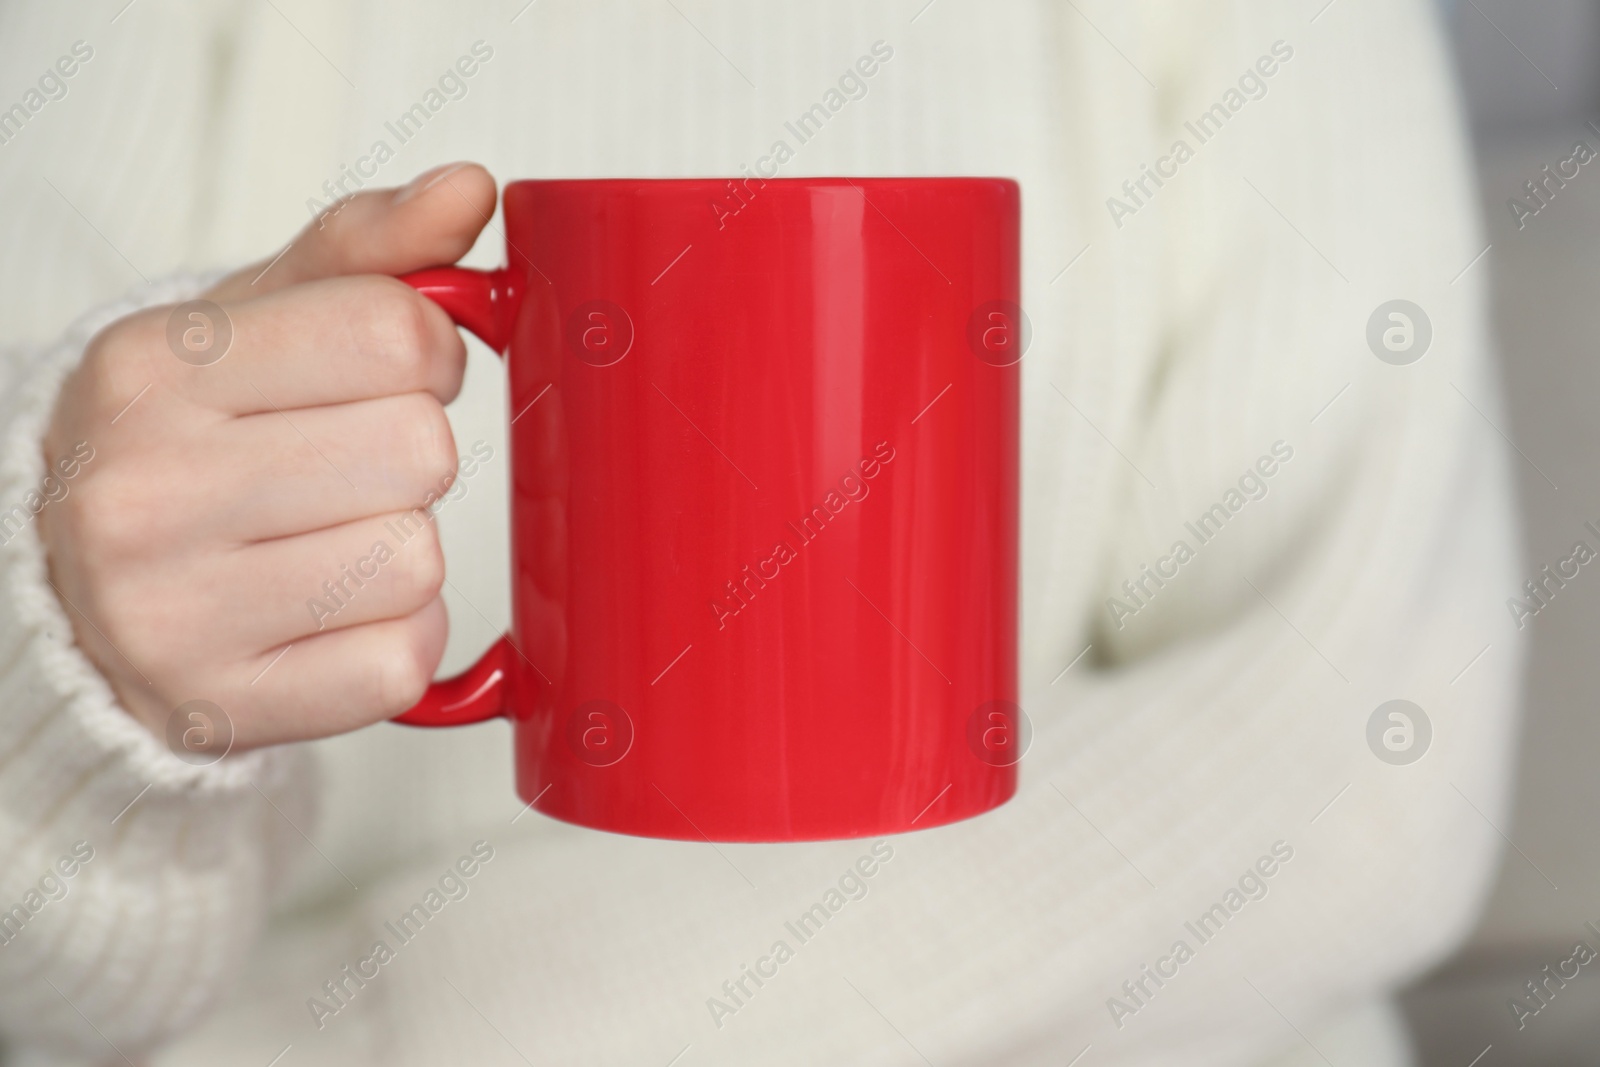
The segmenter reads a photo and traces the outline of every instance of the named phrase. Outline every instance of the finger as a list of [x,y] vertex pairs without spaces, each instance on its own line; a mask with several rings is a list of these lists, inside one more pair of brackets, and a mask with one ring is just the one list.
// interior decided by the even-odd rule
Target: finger
[[445,565],[433,518],[425,509],[362,519],[330,528],[242,547],[228,553],[225,565],[234,582],[228,596],[253,607],[240,621],[241,646],[251,651],[271,647],[314,634],[412,614],[438,595],[444,581]]
[[[459,463],[450,424],[438,400],[423,392],[350,403],[252,415],[209,429],[200,441],[182,446],[191,474],[166,489],[166,512],[185,515],[186,533],[235,544],[292,536],[370,516],[429,507],[451,488]],[[193,469],[201,463],[210,474]]]
[[[465,365],[465,345],[446,313],[430,300],[396,279],[371,274],[316,282],[224,307],[232,339],[217,362],[197,366],[172,357],[166,334],[171,308],[152,308],[121,319],[96,336],[66,388],[75,394],[75,403],[116,422],[138,401],[141,407],[123,428],[164,429],[184,405],[222,416],[289,410],[426,390],[446,404],[458,393]],[[175,421],[192,422],[194,418],[178,415]],[[168,417],[155,413],[166,404]]]
[[494,211],[496,196],[495,180],[478,164],[456,163],[429,170],[404,187],[363,191],[336,203],[311,222],[282,250],[225,278],[206,295],[216,302],[246,299],[312,280],[363,273],[396,275],[431,266],[453,263],[469,250]]
[[445,566],[433,517],[424,509],[367,518],[304,534],[221,550],[182,552],[160,562],[93,560],[99,587],[91,592],[72,589],[73,601],[102,617],[95,634],[140,678],[186,677],[202,662],[233,663],[304,636],[409,615],[436,596],[444,581]]
[[[224,678],[209,679],[209,690],[234,723],[236,750],[338,734],[396,716],[411,708],[426,689],[441,658],[449,626],[443,599],[436,598],[412,615],[314,635],[233,666]],[[205,689],[207,679],[196,683]]]
[[196,368],[171,359],[163,364],[166,380],[191,402],[231,415],[291,410],[419,391],[431,392],[444,404],[458,393],[465,367],[465,345],[446,312],[398,280],[372,274],[319,281],[224,308],[232,322],[233,341],[223,360]]

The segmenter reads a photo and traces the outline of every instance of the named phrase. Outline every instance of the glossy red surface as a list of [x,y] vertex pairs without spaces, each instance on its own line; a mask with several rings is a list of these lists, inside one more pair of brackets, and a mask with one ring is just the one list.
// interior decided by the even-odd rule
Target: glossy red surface
[[437,726],[505,714],[513,720],[518,792],[552,817],[614,832],[694,840],[779,841],[876,835],[936,826],[990,810],[1014,793],[1021,733],[1016,711],[1020,308],[1018,187],[1008,179],[622,180],[513,182],[504,195],[510,269],[485,273],[443,267],[408,278],[509,358],[512,455],[513,631],[470,672],[438,686],[400,722]]

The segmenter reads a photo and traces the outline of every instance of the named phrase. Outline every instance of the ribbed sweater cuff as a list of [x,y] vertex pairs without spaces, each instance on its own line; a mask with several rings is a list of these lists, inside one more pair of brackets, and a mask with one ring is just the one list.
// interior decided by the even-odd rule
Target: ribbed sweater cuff
[[[0,981],[16,991],[0,1001],[0,1028],[11,1051],[46,1050],[56,1063],[69,1054],[116,1057],[106,1045],[133,1056],[187,1025],[215,996],[256,935],[287,833],[260,798],[273,795],[284,818],[309,819],[304,753],[293,746],[255,751],[201,767],[185,762],[120,706],[110,687],[75,643],[71,620],[48,580],[46,557],[32,512],[18,529],[14,517],[0,546],[0,860],[0,910],[29,900],[28,890],[81,840],[95,855],[60,901],[19,917],[0,947]],[[0,514],[38,488],[45,471],[41,438],[64,379],[79,362],[91,338],[105,325],[141,307],[179,301],[205,289],[211,278],[185,277],[162,282],[84,316],[56,343],[10,365],[27,368],[0,396]],[[36,981],[13,985],[24,974]]]
[[[109,685],[76,645],[70,618],[47,578],[47,559],[32,515],[0,548],[0,809],[21,798],[10,795],[20,785],[29,804],[36,806],[59,787],[92,773],[83,793],[109,793],[104,802],[127,801],[146,784],[159,791],[238,791],[261,779],[273,757],[269,750],[234,756],[204,767],[183,761],[119,706]],[[185,299],[204,289],[213,278],[186,276],[155,283],[127,299],[97,309],[77,321],[60,341],[41,352],[10,399],[11,418],[0,451],[0,512],[36,493],[45,473],[41,439],[64,378],[76,367],[90,339],[105,325],[140,308]]]

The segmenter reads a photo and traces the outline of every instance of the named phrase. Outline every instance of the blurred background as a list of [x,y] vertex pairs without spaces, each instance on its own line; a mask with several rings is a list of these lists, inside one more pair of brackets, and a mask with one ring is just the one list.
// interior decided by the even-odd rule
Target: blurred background
[[[1533,216],[1518,220],[1507,200],[1537,206],[1524,187],[1583,143],[1600,154],[1600,0],[1455,0],[1446,15],[1471,118],[1488,252],[1473,269],[1488,269],[1510,422],[1504,431],[1524,459],[1517,468],[1528,574],[1569,553],[1587,521],[1600,522],[1600,421],[1594,417],[1600,389],[1594,330],[1600,275],[1600,159],[1584,167]],[[1593,646],[1600,629],[1600,582],[1573,581],[1533,620],[1517,802],[1496,891],[1475,935],[1459,954],[1410,989],[1404,1000],[1424,1065],[1466,1067],[1493,1044],[1493,1062],[1535,1067],[1600,1064],[1600,967],[1588,966],[1549,997],[1549,1005],[1520,1030],[1507,1000],[1570,956],[1579,938],[1596,944],[1585,923],[1600,927],[1600,851],[1591,847],[1600,800],[1600,717],[1594,712],[1594,694],[1600,693],[1600,659]],[[1428,195],[1395,173],[1395,195]]]

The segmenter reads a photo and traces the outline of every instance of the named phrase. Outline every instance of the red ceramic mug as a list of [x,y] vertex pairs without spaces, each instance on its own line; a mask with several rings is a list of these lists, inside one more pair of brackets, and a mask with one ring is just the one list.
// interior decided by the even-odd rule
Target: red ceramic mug
[[433,727],[506,716],[513,724],[518,793],[543,814],[585,826],[642,836],[715,841],[789,841],[878,835],[932,827],[986,812],[1012,796],[1026,729],[1017,698],[1019,367],[1027,330],[1019,305],[1019,192],[1015,181],[988,178],[745,179],[515,181],[503,196],[509,267],[488,273],[445,266],[405,278],[509,361],[513,628],[468,672],[437,684],[398,722]]

